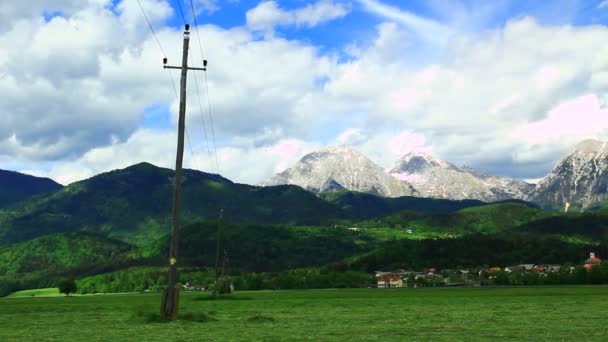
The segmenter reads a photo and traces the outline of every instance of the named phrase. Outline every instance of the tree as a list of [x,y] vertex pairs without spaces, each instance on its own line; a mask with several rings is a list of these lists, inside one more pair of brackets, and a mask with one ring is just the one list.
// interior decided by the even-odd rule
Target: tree
[[58,287],[60,293],[62,293],[68,296],[72,293],[74,293],[77,291],[77,287],[76,283],[74,279],[64,279],[59,282],[57,287]]

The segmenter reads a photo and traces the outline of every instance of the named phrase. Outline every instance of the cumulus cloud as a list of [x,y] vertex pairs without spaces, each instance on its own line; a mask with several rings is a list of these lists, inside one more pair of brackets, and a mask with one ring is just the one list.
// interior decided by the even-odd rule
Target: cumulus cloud
[[538,144],[548,142],[552,140],[567,138],[570,142],[574,142],[589,138],[596,139],[608,132],[608,110],[600,108],[599,98],[595,95],[588,95],[564,103],[551,110],[545,119],[525,124],[514,129],[512,133],[518,139]]
[[350,6],[346,4],[333,1],[334,0],[319,0],[313,4],[309,4],[303,7],[292,10],[285,10],[279,7],[276,1],[262,1],[257,6],[246,13],[247,22],[247,26],[253,30],[271,32],[277,26],[293,25],[298,26],[313,27],[321,23],[345,16],[350,12]]
[[[175,154],[176,134],[172,131],[148,129],[138,129],[125,141],[101,147],[93,148],[77,159],[51,166],[48,171],[30,171],[30,173],[42,176],[48,176],[63,184],[67,184],[111,170],[123,168],[144,161],[158,166],[173,169],[175,161]],[[320,148],[319,144],[311,143],[294,139],[285,139],[263,148],[257,148],[252,145],[243,145],[231,144],[232,146],[220,147],[217,151],[221,174],[233,180],[250,184],[254,184],[266,179],[273,173],[280,172],[289,167],[304,155]],[[184,158],[184,167],[212,173],[216,173],[215,156],[208,154],[201,150],[186,148]],[[24,169],[30,166],[26,165]]]
[[[58,16],[46,22],[38,18],[18,22],[11,29],[0,36],[0,50],[5,52],[0,60],[0,68],[6,70],[6,74],[0,81],[0,89],[4,95],[0,105],[4,119],[0,124],[0,150],[12,149],[16,157],[51,160],[82,153],[90,148],[110,141],[113,135],[124,140],[137,126],[142,110],[152,101],[166,100],[167,91],[165,75],[159,67],[160,55],[152,40],[137,41],[144,29],[143,23],[131,25],[132,30],[125,30],[131,16],[128,6],[122,3],[117,7],[121,14],[115,15],[109,8],[91,7],[78,11],[68,18]],[[158,15],[168,16],[170,10],[166,6],[160,6]],[[160,32],[161,37],[177,34],[167,31]],[[6,143],[19,143],[21,148]],[[114,69],[120,69],[120,73],[112,74]]]
[[[385,168],[411,149],[427,151],[457,164],[467,164],[497,174],[526,178],[539,178],[582,137],[608,138],[605,104],[608,97],[608,47],[598,47],[597,41],[608,41],[608,29],[604,26],[548,26],[526,17],[507,21],[503,27],[479,33],[453,33],[442,58],[419,65],[409,63],[412,25],[426,23],[383,15],[391,20],[375,26],[373,42],[350,49],[351,57],[346,62],[331,54],[325,55],[313,44],[269,36],[261,41],[251,29],[267,30],[280,25],[314,26],[324,20],[314,9],[342,4],[323,0],[288,12],[273,2],[265,1],[254,9],[267,9],[245,27],[226,29],[211,25],[200,26],[209,62],[208,79],[221,174],[240,182],[257,183],[292,165],[305,154],[322,146],[321,140],[356,147]],[[63,14],[45,21],[39,9],[13,21],[0,35],[0,91],[4,94],[0,101],[0,167],[7,165],[54,177],[65,183],[144,160],[166,167],[173,167],[177,102],[168,73],[160,67],[161,54],[134,0],[125,0],[114,5],[101,1],[97,5],[66,2]],[[215,168],[203,134],[209,139],[209,117],[202,74],[198,74],[200,104],[192,72],[189,76],[187,123],[194,156],[186,149],[186,166],[214,172]],[[171,64],[180,60],[181,31],[161,26],[174,13],[164,0],[143,1]],[[141,122],[145,110],[154,105],[169,109],[169,126],[154,131],[142,127]],[[192,40],[192,65],[201,61],[197,41]],[[337,122],[342,124],[327,137],[327,127]],[[583,125],[572,117],[593,120],[594,125]],[[367,0],[366,7],[381,3]],[[201,127],[203,119],[207,126],[206,134]]]
[[[333,101],[352,105],[344,111],[366,110],[369,127],[399,127],[421,133],[432,143],[434,153],[460,164],[471,164],[485,170],[520,177],[540,177],[581,135],[572,131],[564,131],[562,135],[572,137],[554,142],[541,136],[531,140],[512,136],[512,130],[532,122],[543,121],[559,105],[588,94],[594,94],[603,99],[608,89],[602,79],[608,67],[603,58],[607,51],[597,48],[597,42],[608,38],[608,30],[603,26],[579,27],[542,25],[530,17],[508,21],[503,28],[492,30],[479,35],[462,34],[454,37],[442,61],[423,70],[405,66],[399,62],[405,58],[383,54],[382,44],[375,43],[367,50],[361,51],[358,59],[349,63],[326,88]],[[407,32],[400,32],[398,27],[387,24],[378,28],[378,41],[388,34],[407,40]],[[579,116],[602,117],[592,106],[582,106],[579,111]],[[604,120],[594,121],[597,138],[606,138]],[[524,150],[528,156],[534,155],[539,160],[533,163],[531,158],[520,158]],[[548,153],[538,146],[542,144],[550,144],[552,153]],[[357,77],[345,77],[355,73]]]

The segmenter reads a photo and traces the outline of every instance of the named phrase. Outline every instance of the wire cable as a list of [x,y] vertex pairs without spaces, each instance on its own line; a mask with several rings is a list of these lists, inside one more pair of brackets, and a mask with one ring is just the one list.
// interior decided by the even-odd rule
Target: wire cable
[[183,20],[184,24],[186,24],[186,19],[182,8],[181,3],[182,0],[178,0],[175,2],[177,2],[179,10],[181,14],[181,16]]
[[141,0],[137,0],[138,3],[142,13],[154,37],[163,55],[163,57],[167,57],[167,56],[153,28],[153,27],[150,22],[140,1]]
[[203,129],[203,137],[205,141],[205,145],[209,156],[209,159],[212,163],[213,159],[213,156],[211,152],[209,140],[209,135],[206,122],[205,121],[203,108],[202,103],[200,96],[199,84],[197,74],[196,72],[193,73],[195,80],[196,92],[198,100],[199,107],[199,111],[202,123]]
[[[218,175],[220,173],[219,160],[218,161],[214,127],[213,118],[213,114],[211,108],[211,104],[209,94],[209,88],[208,83],[207,72],[205,69],[204,74],[205,84],[208,106],[209,118],[211,129],[212,140],[216,166]],[[201,57],[204,61],[204,55],[202,47],[202,43],[200,38],[200,34],[196,17],[195,8],[194,10],[193,0],[190,0],[191,9],[192,11],[193,19],[195,26],[200,49]]]

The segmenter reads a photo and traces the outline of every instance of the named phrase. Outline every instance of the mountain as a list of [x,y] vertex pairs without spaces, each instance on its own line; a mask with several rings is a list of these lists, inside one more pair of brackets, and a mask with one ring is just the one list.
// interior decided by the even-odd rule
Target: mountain
[[[223,224],[222,229],[222,243],[221,248],[226,254],[228,262],[227,266],[230,272],[246,272],[279,271],[303,267],[319,266],[371,250],[382,244],[379,238],[373,235],[362,232],[358,234],[344,229],[337,229],[326,227],[294,227],[286,225],[234,224]],[[216,254],[216,238],[217,224],[213,222],[203,222],[184,227],[180,235],[180,257],[183,265],[200,267],[205,266],[211,267],[215,264]],[[158,241],[153,254],[163,256],[169,254],[168,250],[170,237],[168,235]]]
[[[86,180],[74,183],[50,195],[35,197],[12,207],[10,212],[0,210],[0,246],[33,238],[51,233],[83,230],[95,232],[139,245],[155,240],[170,230],[171,225],[172,191],[173,170],[160,168],[146,162],[123,169],[101,174]],[[296,186],[259,187],[234,183],[218,175],[191,170],[184,170],[182,189],[182,223],[186,224],[206,220],[217,220],[220,209],[224,210],[224,220],[234,222],[304,224],[322,224],[341,215],[341,209]]]
[[551,172],[539,182],[528,199],[541,203],[546,207],[564,209],[568,207],[586,209],[593,203],[608,200],[608,143],[595,140],[584,140],[576,146],[571,153],[559,161]]
[[12,204],[26,199],[32,196],[42,194],[54,192],[62,188],[62,185],[59,184],[48,178],[41,178],[16,172],[10,171],[0,170],[0,208],[8,206]]
[[382,197],[365,193],[360,193],[348,191],[338,191],[318,194],[320,197],[344,210],[349,218],[356,220],[380,217],[401,211],[413,211],[431,214],[439,214],[452,212],[471,207],[485,206],[487,203],[476,200],[451,200],[427,198],[411,197],[407,196],[395,198]]
[[65,277],[78,277],[108,272],[138,264],[146,264],[145,260],[140,258],[137,249],[132,245],[96,234],[84,232],[70,232],[66,233],[51,234],[15,244],[5,248],[0,248],[0,297],[22,289],[55,287],[58,280]]
[[509,235],[491,234],[475,234],[455,238],[433,239],[404,239],[398,240],[388,246],[378,248],[377,250],[336,263],[334,267],[339,266],[338,269],[371,272],[383,269],[420,269],[434,267],[441,269],[460,269],[464,267],[484,267],[516,265],[521,264],[578,264],[583,260],[590,250],[597,250],[597,244],[587,242],[581,243],[568,242],[558,237],[529,234],[513,234]]
[[451,163],[434,157],[428,154],[419,152],[410,152],[402,157],[388,170],[389,174],[398,179],[410,182],[417,189],[421,196],[426,197],[460,200],[465,199],[474,199],[489,202],[499,201],[509,199],[525,199],[527,193],[532,190],[534,186],[522,181],[494,176],[477,171],[467,167],[458,167]]
[[520,226],[539,220],[560,215],[560,213],[545,211],[528,203],[517,200],[510,200],[481,206],[469,207],[460,210],[430,213],[418,211],[404,211],[394,212],[382,218],[359,222],[359,227],[374,228],[380,226],[398,230],[410,229],[418,233],[440,233],[440,235],[448,235],[487,234],[518,233]]
[[269,180],[260,185],[267,186],[285,184],[293,184],[314,192],[328,192],[347,189],[348,190],[388,197],[417,196],[418,192],[407,182],[398,180],[385,173],[383,169],[359,152],[349,147],[341,147],[331,146],[306,155],[294,166],[274,176]]
[[96,234],[85,232],[69,232],[45,235],[28,241],[12,245],[0,250],[0,277],[36,272],[47,274],[63,274],[67,272],[86,273],[94,269],[104,271],[124,264],[128,260],[137,258],[137,253],[134,246]]

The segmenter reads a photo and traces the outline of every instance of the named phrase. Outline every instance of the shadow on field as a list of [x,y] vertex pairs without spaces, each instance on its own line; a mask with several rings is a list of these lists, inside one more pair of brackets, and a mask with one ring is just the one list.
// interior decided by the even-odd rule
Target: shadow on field
[[237,301],[242,300],[251,300],[254,298],[246,297],[237,296],[239,297],[229,296],[199,296],[201,297],[196,297],[191,300],[196,301],[206,301],[227,300],[233,300]]
[[[142,310],[138,310],[133,316],[133,319],[147,323],[168,323],[173,321],[168,319],[162,318],[159,313],[154,313]],[[213,317],[208,314],[201,312],[194,313],[190,312],[178,314],[178,321],[183,321],[203,323],[208,322],[217,321],[216,317]]]

